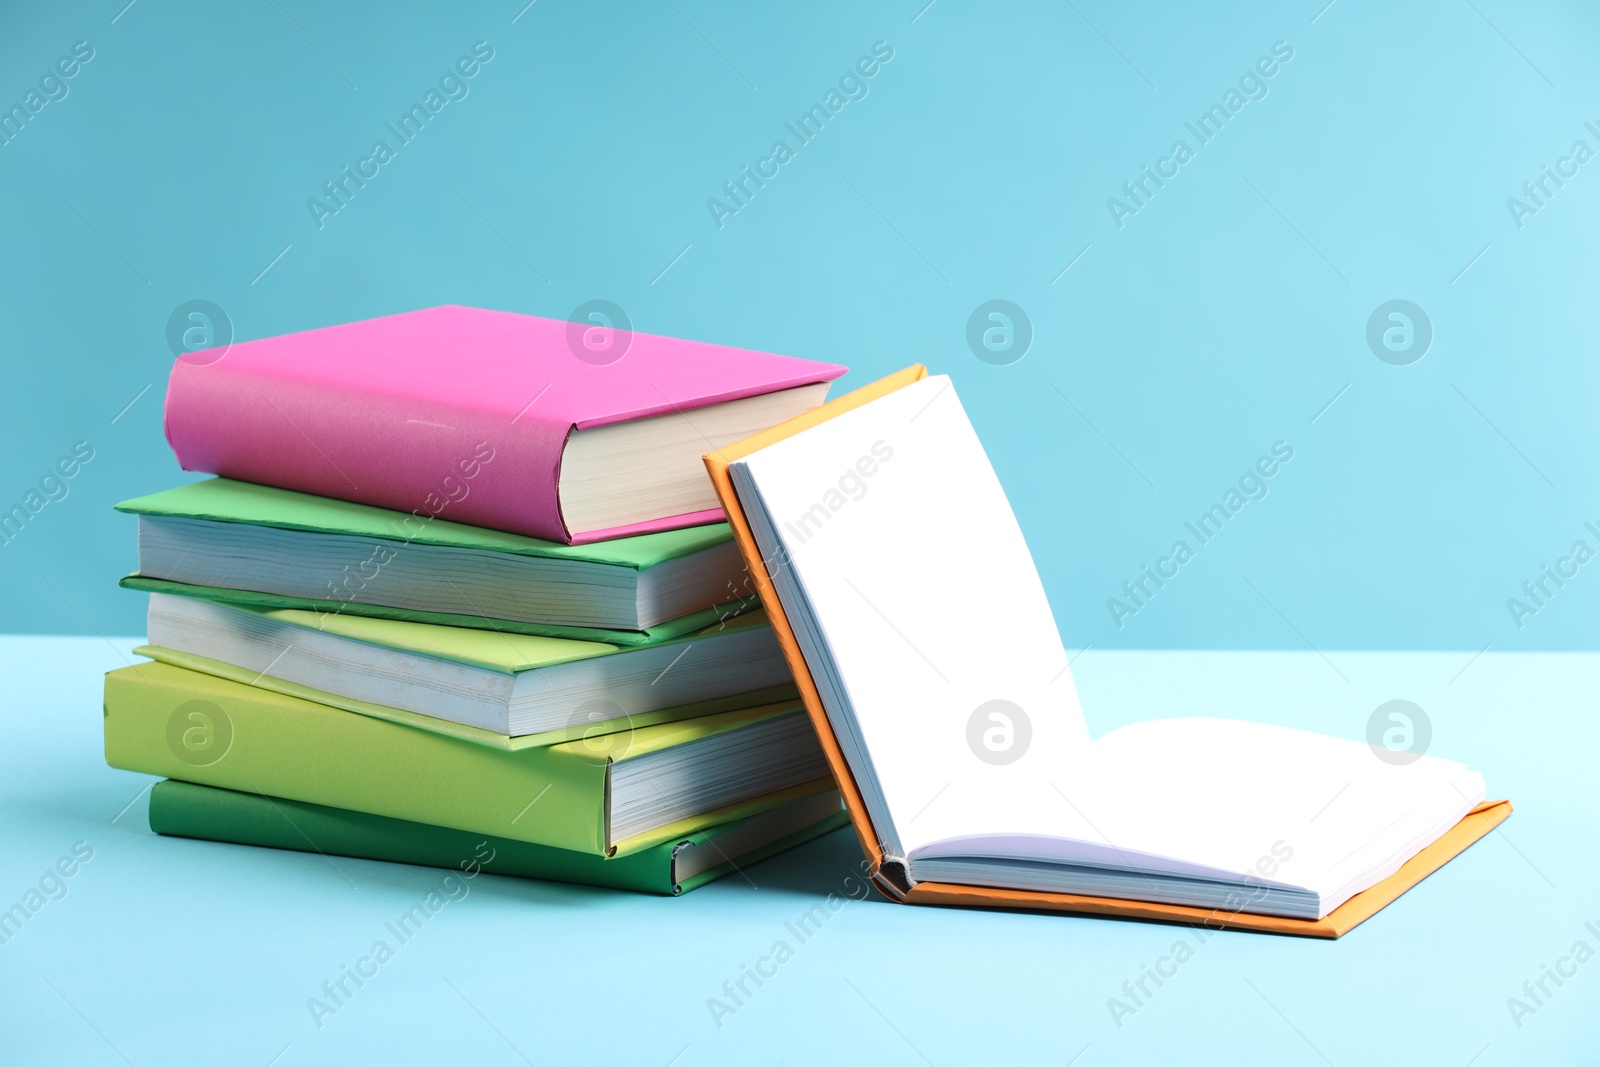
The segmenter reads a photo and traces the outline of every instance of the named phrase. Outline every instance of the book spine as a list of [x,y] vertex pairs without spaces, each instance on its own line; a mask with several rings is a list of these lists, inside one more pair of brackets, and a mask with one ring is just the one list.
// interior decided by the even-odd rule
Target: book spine
[[358,386],[277,376],[246,360],[223,359],[201,366],[179,358],[172,367],[165,404],[165,433],[183,469],[392,509],[407,514],[419,533],[433,518],[508,531],[563,543],[571,541],[560,514],[557,477],[572,420],[559,417],[549,396],[508,422],[501,414],[454,399],[414,395],[380,380]]
[[562,748],[495,749],[154,662],[110,672],[105,680],[104,729],[106,759],[110,766],[164,777],[419,822],[595,855],[603,855],[606,766]]

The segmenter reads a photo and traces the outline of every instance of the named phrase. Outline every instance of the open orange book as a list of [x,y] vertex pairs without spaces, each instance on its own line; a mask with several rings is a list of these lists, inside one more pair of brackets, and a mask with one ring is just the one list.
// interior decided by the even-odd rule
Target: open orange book
[[880,890],[894,901],[1064,911],[1334,938],[1364,921],[1506,819],[1509,802],[1487,802],[1482,777],[1460,763],[1272,725],[1213,718],[1181,718],[1135,723],[1091,740],[1048,602],[1012,510],[949,379],[914,366],[705,458],[707,467],[804,699]]

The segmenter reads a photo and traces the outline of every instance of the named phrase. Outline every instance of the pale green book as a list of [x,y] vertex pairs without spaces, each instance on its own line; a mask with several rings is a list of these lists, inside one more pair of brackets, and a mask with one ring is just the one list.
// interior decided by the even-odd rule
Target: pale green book
[[106,676],[104,732],[107,763],[115,767],[208,785],[390,817],[601,856],[628,855],[697,831],[778,807],[790,799],[833,789],[822,753],[804,710],[793,701],[590,737],[548,746],[508,751],[316,703],[159,662],[114,670]]
[[696,702],[652,713],[609,719],[610,710],[602,705],[591,704],[573,709],[566,726],[530,735],[512,736],[427,715],[349,698],[263,675],[258,672],[199,656],[154,646],[139,646],[133,651],[162,663],[275,692],[497,749],[516,751],[709,715],[798,699],[798,691],[792,682],[747,693]]
[[762,612],[742,615],[672,641],[640,647],[346,615],[325,615],[292,609],[273,610],[190,597],[151,594],[147,629],[151,646],[245,669],[254,683],[283,682],[367,705],[396,709],[508,736],[548,735],[577,725],[637,721],[642,717],[684,717],[696,703],[763,692],[793,682],[782,653]]
[[119,503],[116,509],[139,516],[139,572],[122,582],[128,588],[212,597],[272,608],[296,608],[465,626],[495,626],[512,632],[647,645],[698,630],[748,606],[753,592],[726,524],[719,523],[571,546],[449,521],[448,500],[438,514],[401,512],[220,477]]

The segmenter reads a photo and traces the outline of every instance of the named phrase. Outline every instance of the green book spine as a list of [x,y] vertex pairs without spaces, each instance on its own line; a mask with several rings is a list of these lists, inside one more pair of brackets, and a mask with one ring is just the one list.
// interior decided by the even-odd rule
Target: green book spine
[[[155,784],[149,801],[149,824],[155,833],[239,844],[445,868],[581,884],[673,896],[712,881],[735,869],[732,860],[675,880],[675,856],[686,847],[709,842],[742,825],[738,822],[677,838],[616,859],[425,824],[170,780]],[[845,824],[846,815],[836,812],[737,858],[740,866],[802,843]]]
[[730,541],[731,532],[725,522],[658,532],[581,545],[571,545],[429,517],[224,478],[210,478],[114,505],[120,512],[244,523],[367,539],[376,538],[408,544],[435,545],[616,566],[640,570]]
[[[774,714],[772,709],[750,709],[549,746],[509,752],[160,663],[147,663],[110,672],[106,677],[104,733],[106,758],[111,767],[413,821],[599,856],[607,854],[604,819],[609,767],[614,762],[683,743]],[[831,787],[823,780],[692,816],[611,845],[612,855],[628,855]]]

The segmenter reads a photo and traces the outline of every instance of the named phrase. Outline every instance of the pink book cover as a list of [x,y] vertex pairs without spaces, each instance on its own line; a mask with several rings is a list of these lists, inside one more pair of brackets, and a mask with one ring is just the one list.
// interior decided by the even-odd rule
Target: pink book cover
[[182,468],[567,543],[590,542],[722,520],[721,510],[700,511],[609,530],[570,534],[559,511],[558,480],[564,447],[571,432],[836,379],[847,370],[835,364],[633,332],[622,356],[611,362],[580,358],[569,339],[586,327],[560,320],[458,306],[443,306],[354,323],[190,353],[174,362],[165,403],[165,432]]

